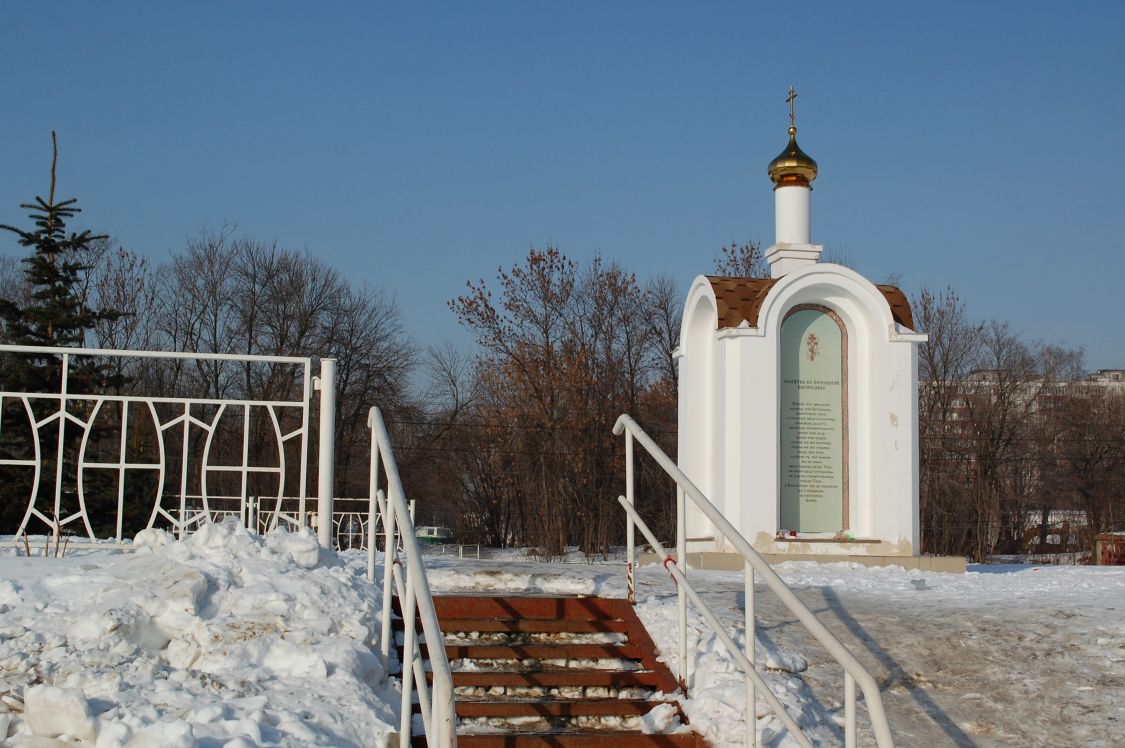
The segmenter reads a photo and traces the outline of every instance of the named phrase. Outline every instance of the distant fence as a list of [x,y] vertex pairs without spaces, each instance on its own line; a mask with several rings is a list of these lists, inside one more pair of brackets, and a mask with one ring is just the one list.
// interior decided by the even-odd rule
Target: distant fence
[[[311,507],[307,506],[311,403],[314,389],[319,389],[323,431],[325,412],[334,410],[334,360],[321,360],[321,377],[313,377],[311,358],[0,345],[7,378],[0,379],[0,487],[5,507],[22,507],[14,536],[73,534],[91,540],[110,538],[119,543],[139,527],[163,527],[179,535],[234,509],[222,509],[223,501],[236,500],[240,517],[265,516],[272,525],[306,526]],[[319,453],[320,502],[334,520],[331,492],[333,448],[322,437]],[[177,391],[199,389],[201,382],[211,391],[276,392],[277,397],[178,397]],[[55,385],[51,392],[21,391],[13,373],[32,370]],[[123,382],[137,372],[150,391],[114,394],[107,381]],[[326,522],[319,529],[323,543],[331,528]],[[350,528],[353,518],[347,512],[338,520]]]
[[[286,505],[298,503],[296,498],[282,498],[283,507],[279,512],[276,497],[210,496],[205,512],[198,503],[200,496],[188,496],[188,512],[197,519],[197,525],[207,522],[219,523],[232,520],[254,532],[264,534],[279,526],[294,530],[300,526],[293,519],[296,510]],[[369,499],[345,498],[335,497],[334,502],[332,542],[336,551],[358,550],[366,551],[370,534]],[[100,547],[128,549],[130,545],[127,538],[119,542],[110,539],[94,540],[65,533],[60,539],[53,535],[26,534],[10,538],[16,548],[27,547],[34,556],[46,549],[46,555],[57,555],[67,549],[87,547]],[[478,546],[466,546],[463,558],[488,558],[500,551]],[[457,546],[432,546],[435,555],[457,555]],[[314,510],[306,514],[306,527],[316,530],[318,515]],[[376,513],[374,531],[377,538],[381,538],[384,531],[381,514]],[[412,499],[409,504],[412,511],[415,503]]]
[[1003,554],[993,554],[986,557],[986,564],[1031,564],[1043,566],[1058,565],[1086,565],[1092,563],[1093,557],[1091,551],[1075,551],[1071,552],[1051,553]]
[[[227,517],[238,517],[240,524],[257,533],[265,533],[279,526],[292,530],[300,526],[295,520],[298,507],[298,499],[291,497],[249,497],[244,500],[240,497],[211,497],[210,510],[211,521],[218,522]],[[352,550],[366,550],[370,531],[370,522],[374,521],[376,536],[383,532],[381,515],[377,512],[373,518],[369,515],[369,498],[335,497],[333,501],[332,530],[333,546],[337,551]],[[315,529],[318,523],[318,512],[311,511],[306,514],[306,526]],[[412,512],[415,506],[413,501],[408,502]]]
[[1099,565],[1125,565],[1125,532],[1099,534],[1096,539],[1095,563]]

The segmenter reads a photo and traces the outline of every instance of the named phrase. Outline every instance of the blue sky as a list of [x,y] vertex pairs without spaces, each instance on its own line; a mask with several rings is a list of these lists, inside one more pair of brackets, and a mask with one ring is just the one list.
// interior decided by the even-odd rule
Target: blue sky
[[[23,222],[18,204],[46,190],[50,129],[60,132],[60,193],[79,198],[86,224],[160,260],[201,227],[236,222],[248,235],[310,250],[350,276],[396,293],[407,329],[423,343],[468,342],[446,305],[469,278],[488,277],[550,241],[578,260],[600,252],[645,276],[666,272],[682,283],[711,270],[720,247],[733,239],[773,241],[773,200],[765,165],[785,145],[787,87],[797,85],[800,144],[822,167],[813,195],[813,239],[849,254],[858,270],[877,281],[897,273],[907,291],[953,285],[974,317],[1006,319],[1029,336],[1085,348],[1088,368],[1125,367],[1125,57],[1119,37],[1125,17],[1122,3],[485,3],[97,3],[9,4],[0,35],[0,221]],[[0,252],[17,253],[9,239]]]

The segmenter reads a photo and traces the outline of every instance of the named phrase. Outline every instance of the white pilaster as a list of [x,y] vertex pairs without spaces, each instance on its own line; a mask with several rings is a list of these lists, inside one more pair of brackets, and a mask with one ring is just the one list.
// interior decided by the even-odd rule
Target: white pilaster
[[815,264],[823,250],[823,245],[803,243],[783,243],[779,242],[766,249],[765,256],[770,266],[772,278],[778,278],[811,264]]

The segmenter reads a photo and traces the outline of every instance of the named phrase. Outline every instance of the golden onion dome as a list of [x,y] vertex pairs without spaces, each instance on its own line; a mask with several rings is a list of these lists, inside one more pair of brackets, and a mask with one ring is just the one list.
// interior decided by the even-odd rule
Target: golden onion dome
[[769,177],[774,182],[775,187],[795,185],[800,186],[808,186],[815,180],[818,170],[816,162],[799,147],[796,140],[796,127],[791,124],[789,131],[790,138],[788,146],[769,164],[768,171]]

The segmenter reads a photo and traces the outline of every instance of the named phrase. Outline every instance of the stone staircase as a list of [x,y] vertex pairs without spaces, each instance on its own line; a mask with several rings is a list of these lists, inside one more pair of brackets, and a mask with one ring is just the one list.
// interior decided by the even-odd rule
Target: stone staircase
[[[613,746],[617,748],[664,746],[671,748],[704,748],[708,743],[691,731],[674,697],[680,688],[667,666],[657,660],[656,648],[628,600],[595,597],[505,596],[469,595],[465,596],[435,596],[434,601],[453,675],[458,723],[458,744],[467,748],[542,746],[571,747]],[[413,746],[426,746],[425,738],[414,737]]]

